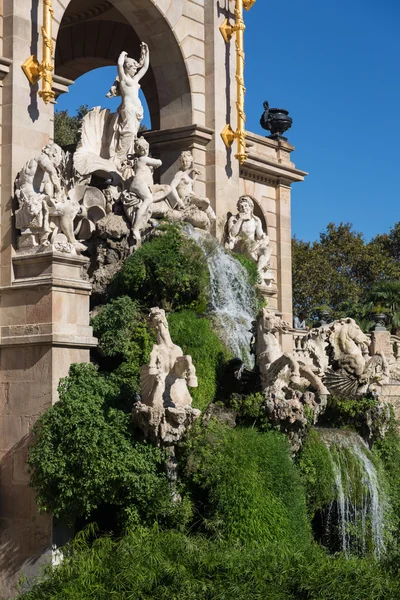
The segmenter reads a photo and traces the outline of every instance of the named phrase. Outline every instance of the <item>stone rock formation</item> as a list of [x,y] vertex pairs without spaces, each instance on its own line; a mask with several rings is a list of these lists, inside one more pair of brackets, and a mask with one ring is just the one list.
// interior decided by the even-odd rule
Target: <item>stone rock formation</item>
[[182,436],[186,430],[200,415],[200,411],[191,407],[192,399],[187,387],[198,387],[195,369],[190,356],[184,356],[181,348],[172,342],[167,321],[164,310],[157,307],[151,309],[150,314],[151,321],[157,332],[157,342],[153,347],[150,356],[150,365],[142,367],[141,376],[141,400],[134,405],[132,412],[132,418],[134,423],[142,432],[145,438],[160,446],[168,447],[174,445]]

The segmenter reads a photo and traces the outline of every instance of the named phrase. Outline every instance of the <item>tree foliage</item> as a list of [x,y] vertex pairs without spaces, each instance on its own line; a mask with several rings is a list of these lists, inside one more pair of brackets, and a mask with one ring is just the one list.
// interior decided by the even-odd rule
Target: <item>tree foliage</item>
[[191,240],[187,238],[177,226],[165,226],[159,229],[159,234],[146,243],[126,260],[121,270],[114,279],[111,286],[111,292],[113,296],[127,295],[142,302],[147,307],[158,306],[168,310],[178,310],[184,308],[205,307],[206,303],[205,299],[208,286],[208,272],[206,260],[200,248]]
[[162,472],[162,454],[157,448],[135,441],[130,425],[130,416],[108,404],[116,394],[115,387],[90,364],[72,365],[69,377],[62,379],[59,386],[60,400],[43,415],[34,427],[34,441],[29,453],[28,463],[32,472],[31,483],[37,493],[37,502],[40,509],[52,512],[54,516],[73,524],[76,518],[89,518],[102,504],[112,505],[110,510],[123,512],[130,522],[145,522],[163,511],[170,500],[166,478]]
[[355,232],[350,223],[337,225],[330,223],[317,242],[305,242],[294,238],[292,245],[293,267],[293,287],[294,313],[304,309],[312,319],[317,319],[318,307],[330,308],[333,318],[353,315],[361,319],[366,318],[372,307],[363,309],[355,307],[366,307],[370,301],[369,294],[373,285],[379,281],[395,280],[400,278],[400,262],[397,251],[400,247],[400,229],[398,223],[386,236],[378,236],[367,243],[361,233]]
[[54,142],[63,148],[69,146],[76,146],[80,139],[80,129],[83,117],[86,115],[89,110],[88,105],[81,105],[77,108],[76,115],[70,115],[67,110],[59,111],[55,111],[54,118]]

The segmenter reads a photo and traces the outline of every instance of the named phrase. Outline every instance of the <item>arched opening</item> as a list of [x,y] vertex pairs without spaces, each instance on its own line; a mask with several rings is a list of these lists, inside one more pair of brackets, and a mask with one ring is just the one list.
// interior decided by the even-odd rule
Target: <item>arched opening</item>
[[98,67],[116,65],[119,54],[124,50],[131,56],[138,59],[140,52],[140,41],[148,43],[150,53],[150,68],[141,82],[148,106],[153,129],[163,129],[180,125],[189,125],[192,121],[192,111],[189,79],[184,60],[178,43],[168,23],[157,7],[149,0],[132,0],[128,2],[87,0],[71,0],[61,20],[57,37],[55,60],[55,74],[73,80]]
[[[108,66],[94,69],[78,77],[73,86],[70,87],[68,94],[61,95],[57,100],[56,111],[62,111],[67,110],[71,115],[75,113],[77,108],[83,105],[87,104],[90,108],[99,105],[103,108],[109,108],[112,113],[116,111],[121,101],[121,97],[113,97],[109,98],[105,96],[115,79],[117,71],[116,67]],[[151,118],[146,96],[141,89],[139,95],[144,111],[144,117],[142,123],[146,129],[152,129]]]

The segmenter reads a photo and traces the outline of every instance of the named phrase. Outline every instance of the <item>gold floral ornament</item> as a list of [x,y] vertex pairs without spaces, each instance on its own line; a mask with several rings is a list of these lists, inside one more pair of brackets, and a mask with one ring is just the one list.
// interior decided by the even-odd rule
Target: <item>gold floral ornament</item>
[[238,151],[235,156],[241,165],[245,161],[248,155],[246,151],[246,136],[245,127],[246,115],[244,111],[244,98],[246,90],[244,83],[244,66],[245,62],[244,43],[244,36],[245,24],[243,18],[243,9],[248,10],[255,4],[256,0],[235,0],[235,23],[232,25],[226,17],[220,28],[221,33],[226,43],[229,43],[235,33],[236,63],[237,100],[236,104],[237,110],[237,130],[233,131],[232,126],[228,123],[220,134],[226,146],[230,148],[236,138],[238,146]]
[[53,16],[54,12],[52,6],[52,0],[43,0],[43,25],[41,28],[43,42],[42,51],[43,60],[40,64],[36,56],[32,55],[22,64],[22,68],[28,79],[31,85],[35,85],[42,78],[42,88],[39,92],[39,95],[46,104],[51,100],[55,98],[55,94],[52,88],[52,73],[54,69],[53,56],[52,25]]

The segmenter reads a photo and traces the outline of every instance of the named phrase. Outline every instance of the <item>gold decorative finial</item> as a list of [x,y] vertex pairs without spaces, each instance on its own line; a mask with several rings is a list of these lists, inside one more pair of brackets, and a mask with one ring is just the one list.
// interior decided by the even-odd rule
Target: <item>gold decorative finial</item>
[[43,41],[42,52],[43,60],[40,64],[36,56],[32,55],[23,63],[22,68],[28,79],[31,85],[35,85],[42,78],[42,90],[39,91],[39,95],[46,104],[56,96],[52,88],[52,73],[54,69],[53,56],[52,25],[54,11],[52,7],[52,0],[43,0],[43,25],[41,29]]
[[245,61],[244,46],[244,36],[245,24],[243,18],[243,9],[248,10],[253,6],[256,0],[235,0],[235,22],[232,26],[227,18],[219,28],[226,43],[229,43],[235,33],[236,61],[237,105],[237,130],[233,131],[232,127],[228,123],[220,134],[227,147],[231,147],[236,138],[238,145],[238,151],[235,156],[241,165],[247,158],[246,145],[246,137],[245,126],[246,116],[244,110],[244,98],[246,90],[244,83],[244,65]]

